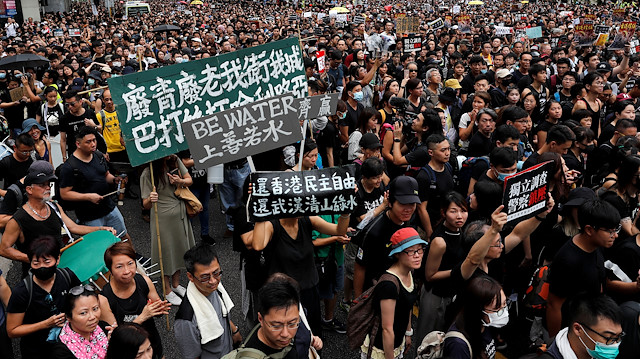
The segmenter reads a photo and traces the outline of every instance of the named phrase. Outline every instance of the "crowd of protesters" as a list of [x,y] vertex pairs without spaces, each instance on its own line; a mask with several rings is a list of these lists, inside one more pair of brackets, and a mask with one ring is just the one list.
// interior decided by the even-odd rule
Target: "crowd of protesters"
[[[623,21],[638,21],[638,6],[630,6],[620,15],[611,4],[590,5],[543,2],[471,5],[446,2],[435,8],[430,1],[390,4],[375,1],[353,3],[209,2],[199,5],[150,1],[151,12],[127,16],[122,3],[108,10],[102,4],[72,3],[68,12],[44,14],[42,20],[7,21],[0,43],[1,57],[33,53],[49,59],[48,65],[0,71],[0,110],[6,120],[1,124],[11,152],[0,160],[2,238],[0,255],[21,263],[23,280],[10,287],[0,276],[0,357],[13,358],[10,338],[19,338],[22,358],[162,358],[165,352],[153,319],[177,307],[174,335],[184,358],[252,357],[302,358],[323,350],[323,330],[354,336],[337,317],[337,311],[350,312],[364,292],[373,293],[373,317],[380,318],[376,337],[365,336],[359,356],[390,359],[419,354],[440,343],[443,358],[543,357],[548,358],[634,358],[640,347],[640,230],[637,224],[640,182],[640,59],[631,43],[609,49]],[[204,171],[195,170],[189,150],[154,161],[153,167],[121,169],[128,160],[113,99],[106,83],[109,78],[210,57],[291,37],[299,36],[310,95],[337,92],[342,96],[333,115],[310,120],[305,142],[254,156],[256,170],[297,171],[351,164],[356,165],[357,208],[352,212],[249,223],[244,207],[250,190],[246,178],[253,168],[245,158],[224,165],[224,182],[218,188],[228,231],[213,236],[208,225],[211,186]],[[103,254],[112,279],[99,293],[83,285],[71,270],[57,268],[61,249],[70,236],[105,230],[129,240],[125,222],[109,192],[124,185],[127,197],[139,200],[143,216],[160,218],[160,225],[150,222],[153,261],[160,259],[154,236],[162,231],[164,282],[161,295],[141,268],[141,257],[130,243],[116,243]],[[502,201],[505,178],[546,161],[552,163],[545,208],[537,215],[515,223],[508,222]],[[216,237],[232,237],[233,249],[241,253],[242,315],[253,330],[244,334],[228,315],[234,304],[221,282],[223,270],[215,252]],[[609,27],[609,41],[601,47],[577,42],[575,27],[588,21]],[[187,186],[203,203],[199,239],[175,190]],[[408,51],[396,26],[400,17],[417,17],[421,50]],[[520,30],[541,26],[542,37],[522,37]],[[348,20],[328,10],[345,4]],[[161,24],[176,25],[180,30],[153,32]],[[59,204],[51,202],[51,182],[56,185]],[[458,7],[472,22],[458,22]],[[187,272],[186,289],[180,282],[181,269]],[[74,210],[76,222],[67,213]]]

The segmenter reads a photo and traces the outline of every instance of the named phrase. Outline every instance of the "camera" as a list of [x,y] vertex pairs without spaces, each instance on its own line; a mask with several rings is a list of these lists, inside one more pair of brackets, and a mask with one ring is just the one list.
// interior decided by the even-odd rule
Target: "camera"
[[400,121],[403,125],[403,134],[407,137],[411,135],[411,128],[413,121],[417,116],[417,114],[406,110],[410,103],[409,100],[404,98],[398,97],[393,97],[389,100],[389,104],[393,107],[397,109],[396,121]]

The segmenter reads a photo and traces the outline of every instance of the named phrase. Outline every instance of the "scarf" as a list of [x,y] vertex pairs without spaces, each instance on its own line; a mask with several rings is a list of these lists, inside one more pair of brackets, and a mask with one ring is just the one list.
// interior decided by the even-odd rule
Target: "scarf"
[[[222,336],[224,332],[224,328],[221,324],[217,314],[214,309],[213,305],[206,296],[200,292],[191,280],[188,284],[186,295],[193,309],[197,322],[201,337],[201,344],[205,344]],[[214,295],[219,295],[220,297],[222,312],[222,316],[226,318],[234,305],[221,283],[219,283]]]
[[61,343],[65,344],[75,357],[79,359],[105,359],[108,345],[108,341],[107,336],[102,329],[98,325],[91,335],[88,341],[79,334],[72,330],[68,321],[62,329],[59,338]]
[[564,328],[556,335],[555,342],[558,348],[560,353],[564,359],[577,359],[577,357],[570,346],[568,339],[568,328]]

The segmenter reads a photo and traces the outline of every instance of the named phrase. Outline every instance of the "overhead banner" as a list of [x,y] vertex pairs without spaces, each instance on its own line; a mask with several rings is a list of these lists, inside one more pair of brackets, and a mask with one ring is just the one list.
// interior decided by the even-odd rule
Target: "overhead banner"
[[250,174],[250,182],[252,186],[252,192],[247,204],[248,217],[253,221],[257,222],[280,218],[318,215],[323,214],[335,214],[352,213],[356,207],[355,180],[355,168],[353,164],[341,167],[334,167],[317,170],[286,172],[255,172]]
[[553,161],[547,161],[508,177],[504,180],[504,189],[503,200],[504,208],[508,216],[507,221],[510,222],[531,217],[545,211],[546,205],[547,195],[549,191],[548,185],[548,181],[554,166]]
[[232,108],[243,106],[262,99],[290,93],[298,99],[307,93],[307,85],[298,38],[289,38],[283,40],[200,60],[149,70],[115,78],[110,78],[108,82],[116,109],[126,147],[132,167],[179,152],[188,148],[181,124],[199,119]]
[[182,130],[186,138],[197,169],[204,169],[290,144],[302,139],[300,121],[306,119],[334,115],[339,98],[339,93],[297,98],[292,92],[248,104],[201,118],[182,123]]

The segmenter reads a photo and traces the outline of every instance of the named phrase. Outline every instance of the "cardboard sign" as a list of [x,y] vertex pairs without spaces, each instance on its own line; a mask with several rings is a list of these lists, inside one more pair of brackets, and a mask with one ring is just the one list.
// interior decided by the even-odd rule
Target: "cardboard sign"
[[404,34],[419,33],[420,21],[418,17],[403,17],[397,19],[396,30],[398,34]]
[[542,37],[542,28],[539,26],[535,26],[537,27],[526,28],[526,34],[528,38],[533,39]]
[[418,35],[410,35],[410,36],[403,38],[403,50],[406,54],[408,52],[421,51],[422,47],[422,37]]
[[547,195],[549,191],[548,184],[548,179],[551,178],[551,172],[554,166],[553,161],[547,161],[510,176],[505,179],[504,184],[503,202],[505,210],[508,216],[507,221],[511,222],[515,220],[522,220],[544,212],[546,205]]
[[574,28],[574,41],[578,43],[577,47],[592,46],[595,39],[594,28],[594,24],[577,24]]
[[295,97],[303,97],[307,92],[307,85],[298,38],[287,39],[200,60],[183,63],[109,79],[108,83],[116,108],[123,136],[132,167],[188,149],[181,124],[233,108],[246,105],[261,99],[292,92]]
[[323,73],[324,73],[326,69],[326,65],[325,50],[321,50],[316,52],[316,58],[318,69],[318,73],[322,74]]
[[77,28],[71,28],[67,31],[69,31],[69,36],[74,37],[80,37],[81,35],[81,30]]
[[637,24],[638,23],[630,21],[628,22],[624,22],[620,24],[620,28],[616,34],[612,43],[608,48],[610,50],[616,50],[623,49],[625,45],[631,41],[636,30]]
[[356,183],[354,165],[339,167],[334,167],[316,170],[289,172],[257,172],[249,174],[253,190],[247,203],[248,218],[256,222],[272,219],[327,214],[334,214],[351,213],[356,207],[356,196],[355,191]]
[[302,139],[300,120],[332,115],[336,113],[336,108],[339,97],[338,93],[299,98],[292,92],[287,94],[271,97],[201,118],[183,122],[181,128],[188,143],[196,168],[202,169],[243,158],[248,156],[291,144]]
[[9,91],[11,99],[12,102],[19,101],[21,100],[24,95],[24,88],[20,87],[19,87]]

